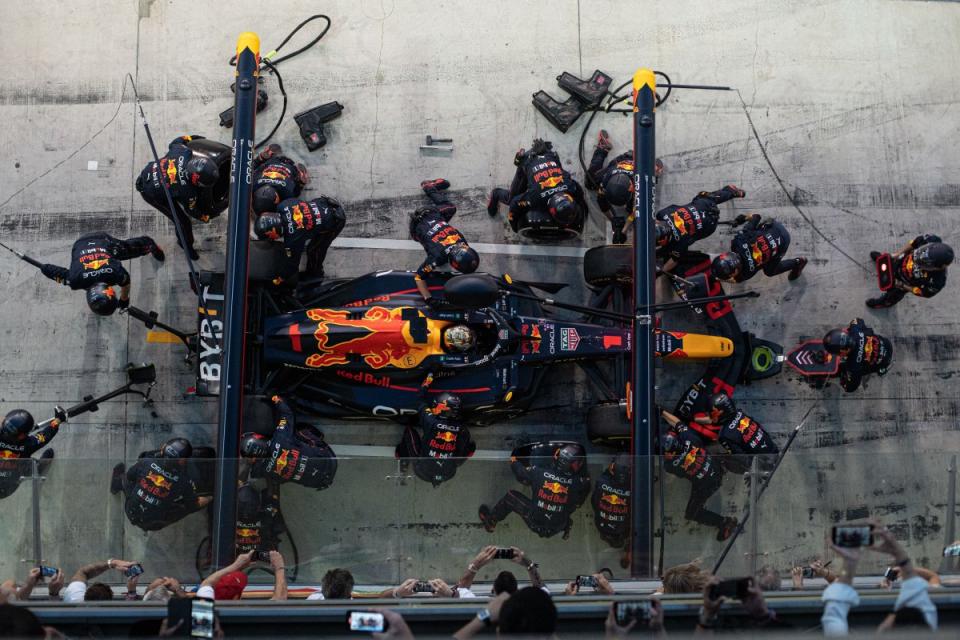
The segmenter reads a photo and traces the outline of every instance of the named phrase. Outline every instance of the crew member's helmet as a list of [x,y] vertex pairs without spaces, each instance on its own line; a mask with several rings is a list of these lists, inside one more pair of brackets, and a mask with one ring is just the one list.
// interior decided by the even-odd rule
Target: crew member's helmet
[[460,396],[458,395],[444,392],[438,395],[433,402],[433,411],[434,415],[442,416],[452,418],[457,418],[460,414],[462,403]]
[[11,443],[15,442],[22,436],[27,434],[34,428],[35,424],[34,418],[28,411],[20,409],[9,411],[4,418],[0,427],[0,440]]
[[681,447],[681,440],[679,434],[675,429],[671,427],[664,432],[661,441],[661,447],[662,453],[673,453],[679,451]]
[[656,247],[665,247],[673,238],[673,234],[669,223],[662,220],[657,220],[655,223],[656,237]]
[[450,265],[456,270],[463,274],[467,274],[475,272],[479,265],[479,257],[476,251],[465,243],[461,242],[452,247],[449,256]]
[[733,414],[736,410],[736,405],[727,393],[717,393],[711,397],[710,416],[712,421],[718,420]]
[[717,279],[724,280],[730,280],[736,276],[741,267],[741,259],[736,253],[726,252],[717,256],[712,263],[712,273]]
[[837,354],[844,350],[849,348],[851,340],[848,331],[844,329],[833,329],[826,334],[823,339],[823,345],[826,350],[831,353]]
[[914,262],[924,270],[940,270],[944,269],[952,263],[954,257],[954,253],[951,247],[943,243],[937,242],[927,244],[913,251],[913,256]]
[[583,466],[584,462],[583,456],[584,452],[583,447],[577,444],[567,444],[557,449],[554,455],[555,462],[555,466],[558,472],[566,474],[579,472]]
[[633,183],[629,174],[622,172],[617,172],[610,176],[603,185],[603,195],[610,204],[616,206],[625,206],[629,203],[633,189]]
[[160,451],[161,458],[176,459],[183,459],[190,458],[192,454],[192,444],[185,438],[177,437],[169,440],[161,446]]
[[280,196],[276,189],[272,186],[268,185],[260,186],[254,193],[252,208],[256,214],[275,211],[277,206],[280,202]]
[[548,211],[558,224],[565,225],[571,224],[575,220],[577,212],[577,207],[574,201],[573,196],[568,193],[558,193],[551,196],[548,200]]
[[103,283],[97,283],[87,288],[86,293],[86,301],[89,307],[95,314],[103,316],[109,316],[113,314],[118,307],[118,301],[114,288]]
[[262,239],[278,240],[281,236],[283,224],[280,214],[275,213],[264,213],[258,217],[255,223],[254,228],[256,235]]
[[266,436],[255,433],[247,433],[242,437],[240,445],[240,452],[243,457],[256,458],[266,457],[269,451],[269,445],[270,441]]
[[476,346],[477,339],[476,334],[468,325],[459,324],[446,328],[443,332],[443,339],[444,345],[449,351],[464,353],[469,351]]
[[194,156],[187,162],[186,169],[190,177],[191,183],[197,186],[204,187],[211,187],[216,183],[219,177],[219,170],[216,164],[212,160],[207,158]]

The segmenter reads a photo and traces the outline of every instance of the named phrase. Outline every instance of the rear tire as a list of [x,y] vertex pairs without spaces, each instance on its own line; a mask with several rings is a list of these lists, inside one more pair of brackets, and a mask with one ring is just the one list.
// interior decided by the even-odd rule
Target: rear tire
[[619,402],[605,402],[592,406],[586,415],[586,425],[588,438],[595,444],[623,449],[629,448],[631,436],[631,425],[627,420]]
[[585,252],[583,266],[584,278],[587,284],[593,286],[602,286],[613,283],[630,284],[633,280],[633,246],[629,244],[621,245],[606,245],[592,248]]
[[250,244],[248,277],[250,281],[268,282],[274,279],[281,271],[285,262],[285,256],[282,243],[266,240],[252,240]]

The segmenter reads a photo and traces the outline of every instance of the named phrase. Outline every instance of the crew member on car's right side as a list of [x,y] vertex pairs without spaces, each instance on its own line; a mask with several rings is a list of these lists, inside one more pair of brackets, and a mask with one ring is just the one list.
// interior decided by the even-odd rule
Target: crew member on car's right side
[[[952,263],[954,256],[953,249],[942,241],[938,235],[924,234],[916,237],[897,253],[890,256],[893,280],[892,286],[883,292],[881,296],[867,300],[866,305],[874,309],[891,307],[900,302],[908,292],[923,298],[930,298],[940,292],[946,284],[947,267]],[[884,256],[879,252],[874,251],[869,254],[874,264]]]

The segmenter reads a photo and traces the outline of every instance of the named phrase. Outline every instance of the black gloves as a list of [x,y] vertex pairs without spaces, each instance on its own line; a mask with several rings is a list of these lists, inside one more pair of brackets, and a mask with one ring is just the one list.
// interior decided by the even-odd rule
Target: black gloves
[[54,413],[56,419],[60,422],[66,422],[68,417],[66,410],[59,406],[55,406]]
[[130,304],[129,298],[125,299],[121,298],[118,301],[118,308],[121,309],[128,309],[128,308]]

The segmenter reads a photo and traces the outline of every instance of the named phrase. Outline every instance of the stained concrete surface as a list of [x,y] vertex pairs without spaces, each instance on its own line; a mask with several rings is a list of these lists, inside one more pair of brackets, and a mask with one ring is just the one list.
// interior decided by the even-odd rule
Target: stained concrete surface
[[[946,460],[957,448],[957,286],[953,279],[934,301],[906,300],[893,310],[872,312],[861,303],[875,291],[866,256],[871,249],[893,250],[921,231],[935,231],[954,244],[960,185],[957,105],[960,8],[953,3],[880,1],[679,3],[608,0],[543,4],[361,1],[325,3],[334,26],[317,48],[281,66],[291,105],[275,140],[306,165],[314,178],[305,195],[328,193],[344,201],[349,219],[343,237],[406,239],[406,214],[420,202],[419,180],[439,176],[450,178],[459,226],[473,242],[517,244],[504,221],[484,214],[485,191],[510,180],[514,150],[541,136],[552,140],[568,167],[582,180],[575,153],[585,118],[562,135],[530,106],[530,94],[541,88],[561,97],[553,78],[565,69],[584,77],[599,67],[621,84],[640,65],[665,70],[676,82],[730,85],[736,92],[676,91],[657,112],[658,152],[668,169],[658,188],[662,206],[733,181],[748,192],[748,198],[723,207],[731,214],[756,211],[782,220],[792,232],[792,252],[812,260],[799,282],[758,277],[748,286],[764,297],[735,304],[742,327],[787,346],[860,316],[895,343],[895,366],[856,394],[808,389],[788,374],[737,391],[745,407],[782,440],[812,404],[819,401],[761,506],[761,561],[782,568],[824,554],[823,532],[832,522],[872,515],[892,524],[915,556],[935,564],[945,530]],[[118,236],[152,234],[171,256],[162,267],[147,258],[130,263],[134,304],[184,328],[194,325],[194,306],[170,224],[140,201],[132,181],[150,155],[123,76],[133,74],[158,145],[187,132],[227,141],[216,115],[231,104],[229,58],[238,33],[253,28],[268,50],[316,6],[302,1],[284,3],[281,18],[249,0],[220,4],[106,1],[0,8],[5,28],[0,51],[21,62],[8,68],[0,98],[6,159],[0,165],[0,227],[4,241],[45,261],[66,264],[71,243],[83,231],[102,228]],[[41,490],[44,559],[68,569],[94,558],[131,557],[143,560],[150,574],[190,575],[205,519],[197,514],[164,531],[145,534],[125,523],[119,500],[106,492],[111,467],[177,433],[204,445],[215,442],[215,401],[184,395],[194,380],[178,346],[145,342],[146,329],[124,317],[94,318],[78,295],[47,280],[25,263],[2,256],[0,392],[4,410],[23,406],[38,415],[121,383],[126,362],[154,361],[161,373],[152,414],[136,398],[111,403],[66,425],[53,444],[58,456]],[[486,542],[524,546],[553,579],[617,564],[618,555],[595,537],[588,507],[578,512],[571,540],[539,540],[512,516],[491,536],[476,522],[476,507],[515,486],[504,462],[473,460],[438,490],[402,477],[392,460],[343,460],[336,485],[321,494],[285,487],[284,509],[299,548],[304,579],[316,579],[334,564],[353,568],[360,579],[391,582],[407,576],[455,578],[471,554]],[[509,449],[517,433],[577,435],[593,396],[581,373],[568,366],[551,373],[543,404],[570,404],[565,410],[475,430],[481,451]],[[667,479],[666,566],[700,556],[710,565],[720,549],[711,532],[683,520],[687,485]],[[572,283],[562,299],[586,300],[578,259],[484,254],[484,269]],[[0,555],[0,573],[23,575],[32,552],[28,486],[4,501],[3,531],[17,548]],[[351,277],[375,268],[414,267],[422,257],[414,250],[332,249],[326,273]],[[344,116],[327,126],[329,144],[308,154],[289,115],[331,99],[345,104]],[[331,444],[394,445],[400,429],[389,423],[322,424]],[[197,228],[203,269],[222,265],[224,219]],[[700,369],[684,366],[661,368],[659,397],[670,405]],[[617,153],[630,143],[630,119],[612,114],[596,120],[587,138],[588,153],[599,125],[609,130]],[[733,477],[710,506],[739,514],[748,493]],[[453,154],[425,155],[416,148],[427,134],[455,138]],[[272,127],[280,108],[280,94],[269,79],[270,105],[258,119],[260,133]],[[594,214],[580,246],[598,245],[606,232]],[[746,565],[742,541],[728,560],[730,573]],[[702,247],[717,252],[730,240],[721,230]],[[781,187],[753,134],[745,113],[750,113]],[[688,313],[670,317],[679,326],[696,326]],[[597,473],[609,455],[598,451],[591,467]]]

